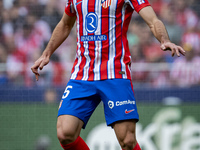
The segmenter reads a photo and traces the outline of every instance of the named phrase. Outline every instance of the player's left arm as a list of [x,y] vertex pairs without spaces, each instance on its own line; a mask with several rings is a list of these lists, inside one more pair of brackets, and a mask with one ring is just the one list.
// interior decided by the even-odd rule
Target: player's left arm
[[148,7],[145,7],[139,11],[139,14],[145,21],[150,28],[152,32],[157,39],[161,44],[161,48],[163,51],[170,50],[173,57],[176,53],[177,56],[180,56],[180,52],[183,55],[185,55],[185,52],[183,48],[182,47],[175,44],[170,41],[167,31],[162,21],[158,19],[152,7],[150,6],[146,6]]

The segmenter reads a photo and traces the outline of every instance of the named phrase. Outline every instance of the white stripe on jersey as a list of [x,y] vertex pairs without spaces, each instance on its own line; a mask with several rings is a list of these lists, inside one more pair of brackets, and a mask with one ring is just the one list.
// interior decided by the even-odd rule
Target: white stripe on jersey
[[[89,53],[88,46],[89,48],[88,41],[84,41],[83,43],[85,50],[84,55],[86,59],[86,63],[83,69],[83,76],[82,80],[87,80],[89,76],[88,77],[89,73],[89,68],[90,62],[91,60],[89,56]],[[90,1],[82,1],[83,5],[82,3],[83,7],[82,5],[83,8],[88,8],[88,4],[89,6],[88,2]],[[87,9],[82,9],[83,18],[84,16],[85,18],[88,13]],[[87,19],[83,19],[83,29],[86,29],[85,24],[85,20]],[[83,30],[83,35],[87,35],[87,31],[85,30]]]
[[[122,43],[122,55],[121,60],[122,70],[120,70],[125,72],[125,74],[122,74],[123,79],[124,78],[127,78],[126,65],[125,67],[124,61],[125,51],[124,47],[124,43]],[[124,21],[125,17],[125,14],[126,6],[124,5],[122,9],[122,30],[123,28]]]
[[114,62],[116,54],[115,39],[116,41],[115,30],[116,26],[115,21],[115,12],[117,11],[113,11],[116,9],[117,1],[117,0],[113,1],[112,0],[112,4],[109,9],[109,17],[110,15],[109,22],[109,30],[110,28],[109,37],[109,54],[108,69],[108,79],[116,78],[115,77],[115,67]]
[[[100,73],[101,57],[102,41],[95,41],[95,56],[94,67],[93,72],[94,70],[94,80],[100,80]],[[98,27],[96,31],[95,30],[95,35],[101,35],[101,23],[102,23],[99,15],[98,18],[99,16],[98,21]],[[97,14],[101,14],[101,7],[102,7],[98,2],[100,1],[96,1],[95,6],[95,10]]]

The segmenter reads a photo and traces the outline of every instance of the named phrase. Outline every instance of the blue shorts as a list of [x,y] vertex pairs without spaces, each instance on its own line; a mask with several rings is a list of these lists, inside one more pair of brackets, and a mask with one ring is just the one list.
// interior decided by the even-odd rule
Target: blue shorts
[[106,122],[108,126],[111,126],[114,122],[124,120],[134,119],[138,121],[139,117],[137,110],[136,103],[132,87],[131,81],[127,79],[110,79],[106,80],[94,81],[70,80],[68,83],[61,100],[58,113],[58,116],[63,115],[71,115],[77,117],[84,122],[84,129],[90,117],[97,106],[102,101],[104,105],[104,110]]

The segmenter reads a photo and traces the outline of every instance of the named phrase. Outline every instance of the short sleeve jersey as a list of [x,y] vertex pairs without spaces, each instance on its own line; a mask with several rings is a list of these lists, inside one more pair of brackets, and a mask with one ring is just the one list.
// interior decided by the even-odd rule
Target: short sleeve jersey
[[113,79],[120,78],[127,79],[131,79],[131,70],[130,72],[131,58],[130,53],[128,45],[127,34],[128,27],[131,19],[132,14],[134,11],[139,12],[143,8],[150,5],[148,0],[68,0],[65,9],[65,13],[70,16],[76,16],[77,38],[77,49],[76,58],[72,70],[71,75],[71,79],[92,81],[97,80]]

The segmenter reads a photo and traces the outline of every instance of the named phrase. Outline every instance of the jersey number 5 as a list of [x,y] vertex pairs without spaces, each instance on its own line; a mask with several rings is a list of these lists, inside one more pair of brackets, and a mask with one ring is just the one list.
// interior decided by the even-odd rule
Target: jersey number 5
[[67,86],[62,97],[62,99],[64,99],[69,95],[70,91],[67,89],[72,89],[72,86],[68,85],[70,86]]

